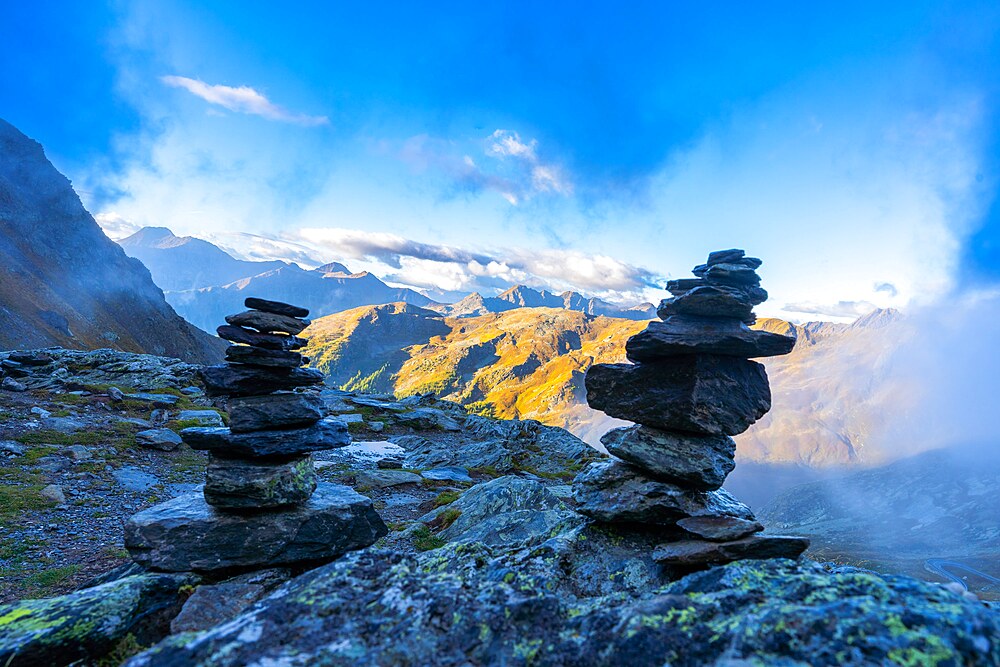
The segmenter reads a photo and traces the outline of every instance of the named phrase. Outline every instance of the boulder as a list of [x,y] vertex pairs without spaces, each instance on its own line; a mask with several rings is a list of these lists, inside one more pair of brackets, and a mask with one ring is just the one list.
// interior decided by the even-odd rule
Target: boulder
[[[750,664],[823,667],[896,664],[1000,665],[1000,614],[939,585],[906,577],[860,572],[839,573],[816,563],[785,560],[745,560],[689,575],[676,582],[644,587],[631,594],[576,595],[566,586],[588,562],[550,558],[545,548],[515,551],[494,549],[475,543],[461,543],[418,554],[364,549],[301,575],[236,618],[197,635],[175,635],[128,661],[128,667],[283,665],[479,665],[614,666],[643,667]],[[615,581],[628,577],[625,571],[613,573]],[[597,540],[573,542],[584,547]],[[601,582],[611,584],[607,571]]]
[[39,495],[43,498],[57,505],[62,505],[66,503],[66,498],[63,490],[61,486],[57,484],[50,484],[39,490]]
[[311,323],[307,320],[271,313],[253,310],[249,310],[242,313],[226,316],[226,321],[229,325],[247,327],[254,329],[262,333],[275,333],[280,332],[295,335],[303,331]]
[[686,531],[707,540],[723,542],[742,539],[756,532],[762,531],[764,527],[757,521],[750,521],[736,517],[722,516],[695,516],[679,520],[678,525]]
[[306,340],[293,336],[281,334],[267,334],[236,326],[222,325],[216,330],[219,337],[232,342],[253,346],[259,348],[279,350],[293,350],[302,348],[307,344]]
[[525,546],[547,539],[554,533],[583,521],[540,482],[513,476],[505,476],[475,486],[464,492],[457,500],[422,517],[421,522],[432,525],[439,524],[443,517],[448,517],[449,524],[437,536],[449,542],[478,542],[489,545]]
[[182,587],[196,582],[197,578],[189,575],[144,574],[128,577],[54,598],[38,600],[25,600],[0,606],[0,663],[6,667],[31,667],[41,665],[66,665],[80,660],[90,664],[103,656],[129,634],[143,636],[141,631],[146,625],[165,624],[180,607],[182,598],[179,592]]
[[170,622],[171,633],[194,632],[205,630],[233,618],[264,595],[267,588],[258,584],[224,582],[219,584],[199,586],[185,602],[179,614]]
[[164,571],[219,571],[314,563],[333,559],[349,551],[369,546],[388,532],[369,499],[345,486],[321,483],[305,505],[253,514],[236,514],[219,511],[208,504],[200,491],[186,494],[133,515],[125,527],[125,545],[137,563],[150,569]]
[[216,455],[230,458],[287,457],[317,451],[342,447],[350,444],[351,438],[345,423],[333,418],[325,418],[305,428],[285,430],[272,430],[241,433],[233,433],[229,427],[194,427],[183,429],[179,434],[192,449],[209,451]]
[[672,316],[661,322],[654,321],[643,331],[628,339],[625,346],[628,359],[634,362],[650,361],[666,357],[693,354],[708,354],[752,358],[785,355],[792,351],[797,338],[767,331],[751,329],[737,319],[700,318],[687,316]]
[[262,396],[232,397],[227,403],[230,426],[233,433],[241,433],[272,429],[308,426],[322,419],[326,411],[324,402],[319,396],[293,393],[275,393]]
[[641,469],[649,475],[659,480],[673,482],[699,490],[713,490],[721,487],[726,477],[735,467],[735,443],[730,437],[723,435],[695,435],[677,432],[669,432],[642,426],[614,428],[600,439],[609,453]]
[[226,361],[233,363],[238,363],[259,366],[285,368],[296,368],[304,364],[304,357],[297,352],[252,347],[244,345],[235,345],[227,348],[226,353]]
[[255,367],[246,365],[230,364],[202,367],[199,372],[206,386],[206,393],[210,396],[228,395],[233,396],[246,396],[263,395],[278,391],[319,384],[323,383],[324,377],[320,371],[314,369],[296,368],[292,369]]
[[577,476],[573,483],[574,497],[579,512],[596,520],[608,523],[624,522],[674,526],[679,519],[694,516],[731,516],[752,521],[754,517],[750,509],[723,489],[711,491],[698,491],[649,478],[635,468],[616,459],[592,463]]
[[11,361],[26,366],[43,366],[51,364],[55,359],[48,353],[39,351],[11,351],[7,358]]
[[754,534],[742,539],[726,542],[695,540],[683,540],[661,544],[654,550],[653,559],[662,564],[674,567],[700,566],[725,563],[743,559],[797,558],[809,547],[809,540],[801,537],[763,534]]
[[592,407],[614,417],[661,429],[684,431],[695,433],[735,435],[743,432],[770,409],[771,397],[764,367],[756,362],[730,357],[702,355],[684,355],[636,365],[622,364],[595,364],[588,369],[585,378],[588,404]]
[[[164,451],[171,451],[175,449],[182,443],[182,439],[173,430],[166,428],[156,428],[138,432],[135,436],[137,444],[144,447]],[[214,413],[218,418],[218,413]]]
[[257,460],[227,459],[209,455],[204,493],[207,502],[216,507],[235,509],[270,508],[304,503],[317,487],[317,477],[311,455],[299,456],[286,461],[274,462]]
[[397,424],[419,430],[427,430],[438,429],[448,431],[459,431],[463,428],[459,422],[441,410],[434,408],[417,408],[406,412],[400,413],[396,416]]
[[664,320],[673,315],[683,315],[718,318],[733,318],[746,322],[752,322],[756,319],[752,309],[754,304],[752,298],[740,289],[721,285],[706,284],[692,289],[674,297],[662,300],[657,309],[657,315]]
[[304,318],[309,316],[309,310],[305,308],[277,301],[268,300],[254,297],[248,297],[244,302],[245,307],[252,309],[274,314],[297,318]]
[[0,383],[0,388],[13,392],[22,392],[27,391],[27,385],[16,380],[12,377],[8,376],[3,378],[2,383]]
[[397,469],[378,469],[374,470],[366,470],[358,471],[355,475],[355,485],[360,489],[371,488],[380,489],[409,484],[419,484],[423,482],[421,476],[411,472]]

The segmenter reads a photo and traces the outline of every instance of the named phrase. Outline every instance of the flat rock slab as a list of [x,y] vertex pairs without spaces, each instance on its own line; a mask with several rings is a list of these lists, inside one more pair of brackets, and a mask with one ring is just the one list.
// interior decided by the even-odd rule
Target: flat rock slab
[[276,393],[262,396],[235,397],[228,400],[227,407],[232,433],[241,433],[273,429],[308,426],[322,419],[326,412],[325,403],[319,396],[290,393]]
[[[171,451],[177,448],[182,442],[180,436],[172,430],[167,428],[156,428],[138,432],[135,436],[137,444],[144,447],[165,451]],[[218,413],[213,412],[216,416],[218,418]]]
[[654,550],[653,558],[662,565],[677,566],[691,566],[714,565],[745,559],[797,558],[809,547],[809,540],[803,537],[760,534],[755,534],[742,539],[728,542],[719,542],[696,540],[686,540],[661,544]]
[[751,329],[737,319],[728,320],[673,316],[662,322],[651,322],[645,330],[629,338],[626,343],[627,359],[636,362],[648,361],[666,357],[690,354],[710,354],[749,358],[776,356],[787,354],[794,348],[796,337],[765,331]]
[[272,508],[305,503],[318,485],[312,455],[306,455],[275,463],[260,460],[228,459],[211,456],[207,467],[204,494],[208,503],[217,507],[235,509]]
[[609,453],[641,469],[650,476],[662,481],[672,482],[700,490],[713,490],[722,487],[726,477],[735,467],[734,459],[736,444],[730,437],[723,435],[698,435],[666,431],[640,426],[615,428],[600,438]]
[[126,466],[112,472],[112,475],[121,487],[134,492],[143,492],[160,483],[159,479],[153,475],[133,466]]
[[697,276],[704,278],[710,282],[732,285],[759,285],[760,277],[749,263],[740,260],[735,262],[724,262],[702,265],[694,268],[692,272]]
[[7,667],[32,667],[42,665],[65,665],[83,660],[88,664],[109,652],[116,644],[138,628],[158,617],[167,620],[180,608],[182,597],[179,592],[181,588],[197,582],[197,577],[189,575],[157,574],[143,574],[130,576],[97,586],[54,598],[22,601],[0,606],[0,665]]
[[635,468],[617,460],[610,460],[592,463],[578,475],[573,484],[574,497],[578,505],[577,511],[596,520],[609,523],[618,522],[673,525],[680,519],[693,516],[732,516],[750,521],[755,519],[750,509],[723,489],[712,491],[698,491],[651,479]]
[[758,521],[750,521],[740,518],[724,516],[696,516],[678,520],[678,525],[686,531],[707,540],[722,542],[742,539],[765,529]]
[[302,348],[307,344],[307,340],[294,336],[279,334],[272,334],[262,333],[242,327],[224,325],[217,328],[217,333],[219,337],[229,341],[266,349],[283,350],[293,350]]
[[402,470],[380,469],[376,470],[366,470],[358,471],[355,476],[355,483],[360,488],[368,487],[381,489],[410,484],[420,484],[422,480],[421,476],[414,473]]
[[151,403],[155,406],[173,406],[179,401],[179,397],[171,394],[155,393],[131,393],[124,395],[124,398],[135,401],[139,401]]
[[344,422],[330,417],[317,422],[306,428],[233,433],[229,427],[195,427],[184,429],[180,432],[181,437],[192,449],[209,451],[216,455],[231,458],[285,457],[347,446],[352,441],[347,426]]
[[245,307],[252,309],[275,314],[298,318],[303,318],[308,317],[310,311],[305,308],[277,301],[253,297],[248,297],[244,302]]
[[251,328],[263,333],[275,333],[280,332],[295,335],[301,332],[310,325],[310,321],[282,315],[253,310],[249,310],[242,313],[226,316],[226,322],[231,325]]
[[314,369],[296,368],[292,369],[255,367],[241,364],[222,364],[201,368],[199,373],[206,386],[206,393],[210,396],[228,395],[233,396],[244,396],[265,395],[281,390],[289,390],[323,383],[324,375],[319,371]]
[[446,466],[425,470],[421,474],[424,478],[432,480],[462,482],[470,483],[473,481],[469,474],[469,472],[466,468],[459,466]]
[[251,347],[246,345],[235,345],[227,348],[226,353],[227,362],[269,367],[286,368],[296,368],[304,364],[306,359],[298,352]]
[[662,320],[674,315],[687,315],[705,317],[734,318],[751,323],[755,318],[752,309],[754,304],[751,298],[738,289],[725,286],[707,284],[692,289],[674,297],[662,300],[657,309],[657,314]]
[[371,500],[345,486],[321,483],[306,505],[248,515],[222,512],[209,505],[201,492],[184,495],[143,511],[133,516],[125,526],[125,545],[136,562],[148,569],[173,572],[193,571],[200,572],[258,568],[329,561],[349,551],[369,546],[389,531],[373,507]]
[[588,369],[585,378],[588,404],[592,407],[614,417],[661,429],[715,435],[719,434],[734,435],[744,432],[771,408],[771,395],[764,366],[756,362],[730,357],[702,355],[686,355],[636,365],[622,364],[595,364]]

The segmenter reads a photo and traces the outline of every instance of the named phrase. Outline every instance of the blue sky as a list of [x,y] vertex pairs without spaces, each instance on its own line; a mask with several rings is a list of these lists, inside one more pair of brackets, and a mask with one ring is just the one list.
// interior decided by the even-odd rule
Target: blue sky
[[741,246],[766,260],[761,272],[773,299],[758,312],[802,319],[853,316],[875,306],[911,307],[965,288],[994,284],[1000,277],[1000,210],[996,199],[1000,81],[1000,8],[994,3],[712,3],[516,3],[424,3],[50,2],[9,6],[0,33],[0,115],[40,142],[111,235],[149,223],[216,240],[248,255],[343,261],[402,283],[457,292],[496,289],[516,281],[625,299],[660,297],[657,282],[683,274],[713,248]]

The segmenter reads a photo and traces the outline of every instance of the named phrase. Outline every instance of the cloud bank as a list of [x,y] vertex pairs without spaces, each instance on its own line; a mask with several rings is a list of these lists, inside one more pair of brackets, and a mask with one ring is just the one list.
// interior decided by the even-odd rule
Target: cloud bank
[[269,120],[306,126],[326,125],[330,122],[326,116],[313,116],[291,112],[272,102],[260,92],[248,86],[233,87],[222,85],[212,85],[196,79],[173,75],[161,77],[161,81],[168,86],[183,89],[213,105],[219,106],[234,112],[260,116]]
[[663,279],[652,272],[606,255],[589,254],[573,250],[508,248],[485,250],[469,250],[453,246],[418,242],[395,234],[326,227],[300,229],[295,236],[313,247],[322,248],[339,260],[359,260],[380,264],[393,270],[387,277],[394,281],[420,287],[456,292],[480,291],[487,294],[518,284],[562,290],[575,290],[621,302],[641,301],[645,290],[658,288]]

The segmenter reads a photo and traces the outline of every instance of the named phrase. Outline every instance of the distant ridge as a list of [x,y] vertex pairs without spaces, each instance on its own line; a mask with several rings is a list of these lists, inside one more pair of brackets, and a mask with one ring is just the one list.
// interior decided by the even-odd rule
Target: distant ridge
[[158,286],[166,292],[202,288],[228,284],[239,279],[288,266],[284,261],[248,261],[236,259],[210,242],[189,236],[178,237],[165,227],[144,227],[132,235],[118,242],[128,255],[140,260],[149,270]]
[[431,307],[443,314],[454,317],[474,317],[490,313],[499,313],[518,308],[559,308],[588,314],[636,320],[647,320],[655,317],[655,308],[653,304],[645,303],[627,307],[618,306],[597,298],[588,298],[576,292],[568,291],[558,294],[545,290],[538,290],[522,285],[516,285],[495,297],[485,297],[478,293],[474,293],[453,304],[444,304]]

